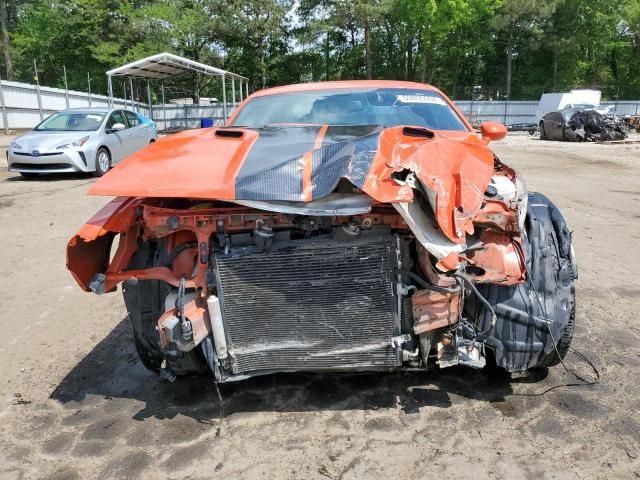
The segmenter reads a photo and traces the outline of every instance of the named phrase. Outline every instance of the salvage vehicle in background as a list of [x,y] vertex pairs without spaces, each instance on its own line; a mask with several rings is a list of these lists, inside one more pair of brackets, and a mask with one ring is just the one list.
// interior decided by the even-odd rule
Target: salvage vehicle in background
[[576,268],[570,232],[559,210],[543,194],[527,193],[523,178],[494,155],[486,145],[507,135],[505,126],[489,122],[481,125],[481,139],[445,94],[426,84],[392,81],[347,81],[277,87],[255,93],[244,101],[225,127],[187,131],[162,139],[125,160],[91,187],[89,194],[116,196],[68,242],[67,265],[81,288],[99,294],[115,291],[120,282],[141,363],[165,378],[211,369],[218,383],[278,372],[423,370],[460,364],[479,369],[490,363],[512,372],[557,365],[568,351],[574,329]]
[[587,141],[606,141],[621,140],[628,137],[628,129],[626,123],[615,115],[611,108],[601,109],[587,105],[579,105],[548,113],[543,116],[539,124],[540,139],[547,140],[572,141],[576,142]]
[[85,108],[65,110],[55,113],[44,120],[30,131],[14,139],[10,144],[7,154],[8,171],[19,172],[22,176],[31,177],[41,174],[78,172],[91,172],[100,177],[121,160],[149,144],[157,138],[155,126],[144,121],[135,112],[121,109]]

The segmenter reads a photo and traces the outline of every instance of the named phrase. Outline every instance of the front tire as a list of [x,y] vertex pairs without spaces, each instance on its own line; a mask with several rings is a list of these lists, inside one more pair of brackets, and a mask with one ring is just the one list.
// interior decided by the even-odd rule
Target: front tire
[[[485,345],[494,352],[497,366],[513,372],[553,366],[559,363],[569,351],[574,332],[576,304],[575,299],[575,286],[577,278],[577,269],[573,252],[571,234],[559,210],[549,199],[538,193],[529,193],[528,206],[522,237],[527,269],[527,283],[509,286],[490,284],[478,285],[478,289],[494,308],[498,320]],[[475,319],[482,331],[489,325],[490,317],[485,307],[470,297],[464,308],[468,318]]]
[[96,153],[95,164],[95,171],[93,172],[94,176],[103,176],[111,167],[111,156],[108,150],[104,147],[100,147]]
[[[123,295],[132,329],[135,346],[141,363],[149,370],[158,374],[165,359],[166,367],[176,376],[204,373],[208,367],[199,347],[187,352],[175,351],[169,352],[163,351],[160,345],[160,337],[156,327],[157,320],[164,313],[165,299],[171,288],[168,284],[159,280],[142,280],[136,283],[123,282],[122,287]],[[163,241],[148,241],[141,245],[132,258],[127,270],[140,269],[164,266],[168,266],[169,258]]]
[[561,337],[557,343],[555,349],[553,350],[542,359],[538,365],[539,368],[546,368],[554,366],[560,363],[566,356],[570,349],[574,333],[575,321],[575,301],[572,314],[568,322],[562,331]]
[[542,140],[546,140],[547,138],[546,132],[544,126],[544,122],[540,122],[539,128],[540,132],[540,139]]

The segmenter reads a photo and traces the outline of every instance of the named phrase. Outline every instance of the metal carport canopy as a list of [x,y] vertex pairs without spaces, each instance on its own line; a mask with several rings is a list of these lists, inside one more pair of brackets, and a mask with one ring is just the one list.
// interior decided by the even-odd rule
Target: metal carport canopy
[[[236,101],[235,94],[235,79],[240,80],[240,100],[244,99],[242,84],[245,84],[244,96],[248,96],[248,79],[243,76],[166,52],[164,52],[129,63],[106,72],[108,78],[109,98],[113,99],[112,77],[116,76],[148,80],[163,80],[192,72],[196,72],[221,77],[222,81],[223,104],[224,116],[227,118],[226,78],[231,77],[234,105]],[[149,104],[151,107],[150,95],[149,93]]]

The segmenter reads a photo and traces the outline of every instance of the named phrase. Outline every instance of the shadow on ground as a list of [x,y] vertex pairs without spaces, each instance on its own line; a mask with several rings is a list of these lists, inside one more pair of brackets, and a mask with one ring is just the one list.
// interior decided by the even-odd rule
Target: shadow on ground
[[[425,406],[445,408],[452,406],[452,395],[490,402],[504,402],[505,396],[512,394],[511,384],[515,382],[535,382],[543,379],[546,374],[514,380],[507,374],[454,367],[442,371],[339,374],[294,373],[262,376],[239,382],[221,384],[220,389],[223,399],[225,416],[240,412],[284,412],[350,410],[374,410],[386,408],[400,408],[406,413],[412,413]],[[124,319],[88,354],[70,371],[51,394],[51,398],[64,404],[81,402],[88,396],[134,399],[145,403],[145,407],[134,416],[138,421],[149,417],[172,418],[180,414],[204,421],[220,416],[218,397],[212,375],[207,375],[178,378],[174,383],[159,380],[156,375],[146,370],[139,361],[134,348],[128,320]]]
[[[20,182],[29,183],[53,181],[88,179],[94,178],[91,173],[85,173],[81,172],[73,173],[41,174],[36,174],[33,176],[25,177],[16,172],[8,172],[9,174],[14,175],[3,180],[6,182]],[[8,171],[5,167],[2,171]]]

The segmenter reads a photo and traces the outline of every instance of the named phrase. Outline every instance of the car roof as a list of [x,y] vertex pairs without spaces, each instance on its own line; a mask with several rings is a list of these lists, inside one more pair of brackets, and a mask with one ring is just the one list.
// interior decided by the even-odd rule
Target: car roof
[[442,93],[436,88],[430,85],[422,83],[406,81],[386,80],[350,80],[346,81],[338,81],[320,82],[304,83],[281,86],[260,90],[252,94],[249,98],[281,94],[310,91],[315,91],[339,89],[358,88],[395,88],[418,89],[432,91]]
[[111,110],[109,108],[99,107],[78,107],[76,108],[65,109],[58,111],[61,112],[77,112],[75,113],[82,112],[105,113]]
[[134,111],[124,107],[113,108],[99,107],[87,107],[83,108],[73,108],[61,110],[57,113],[69,112],[76,113],[97,113],[106,114],[115,111],[129,111],[135,113]]

